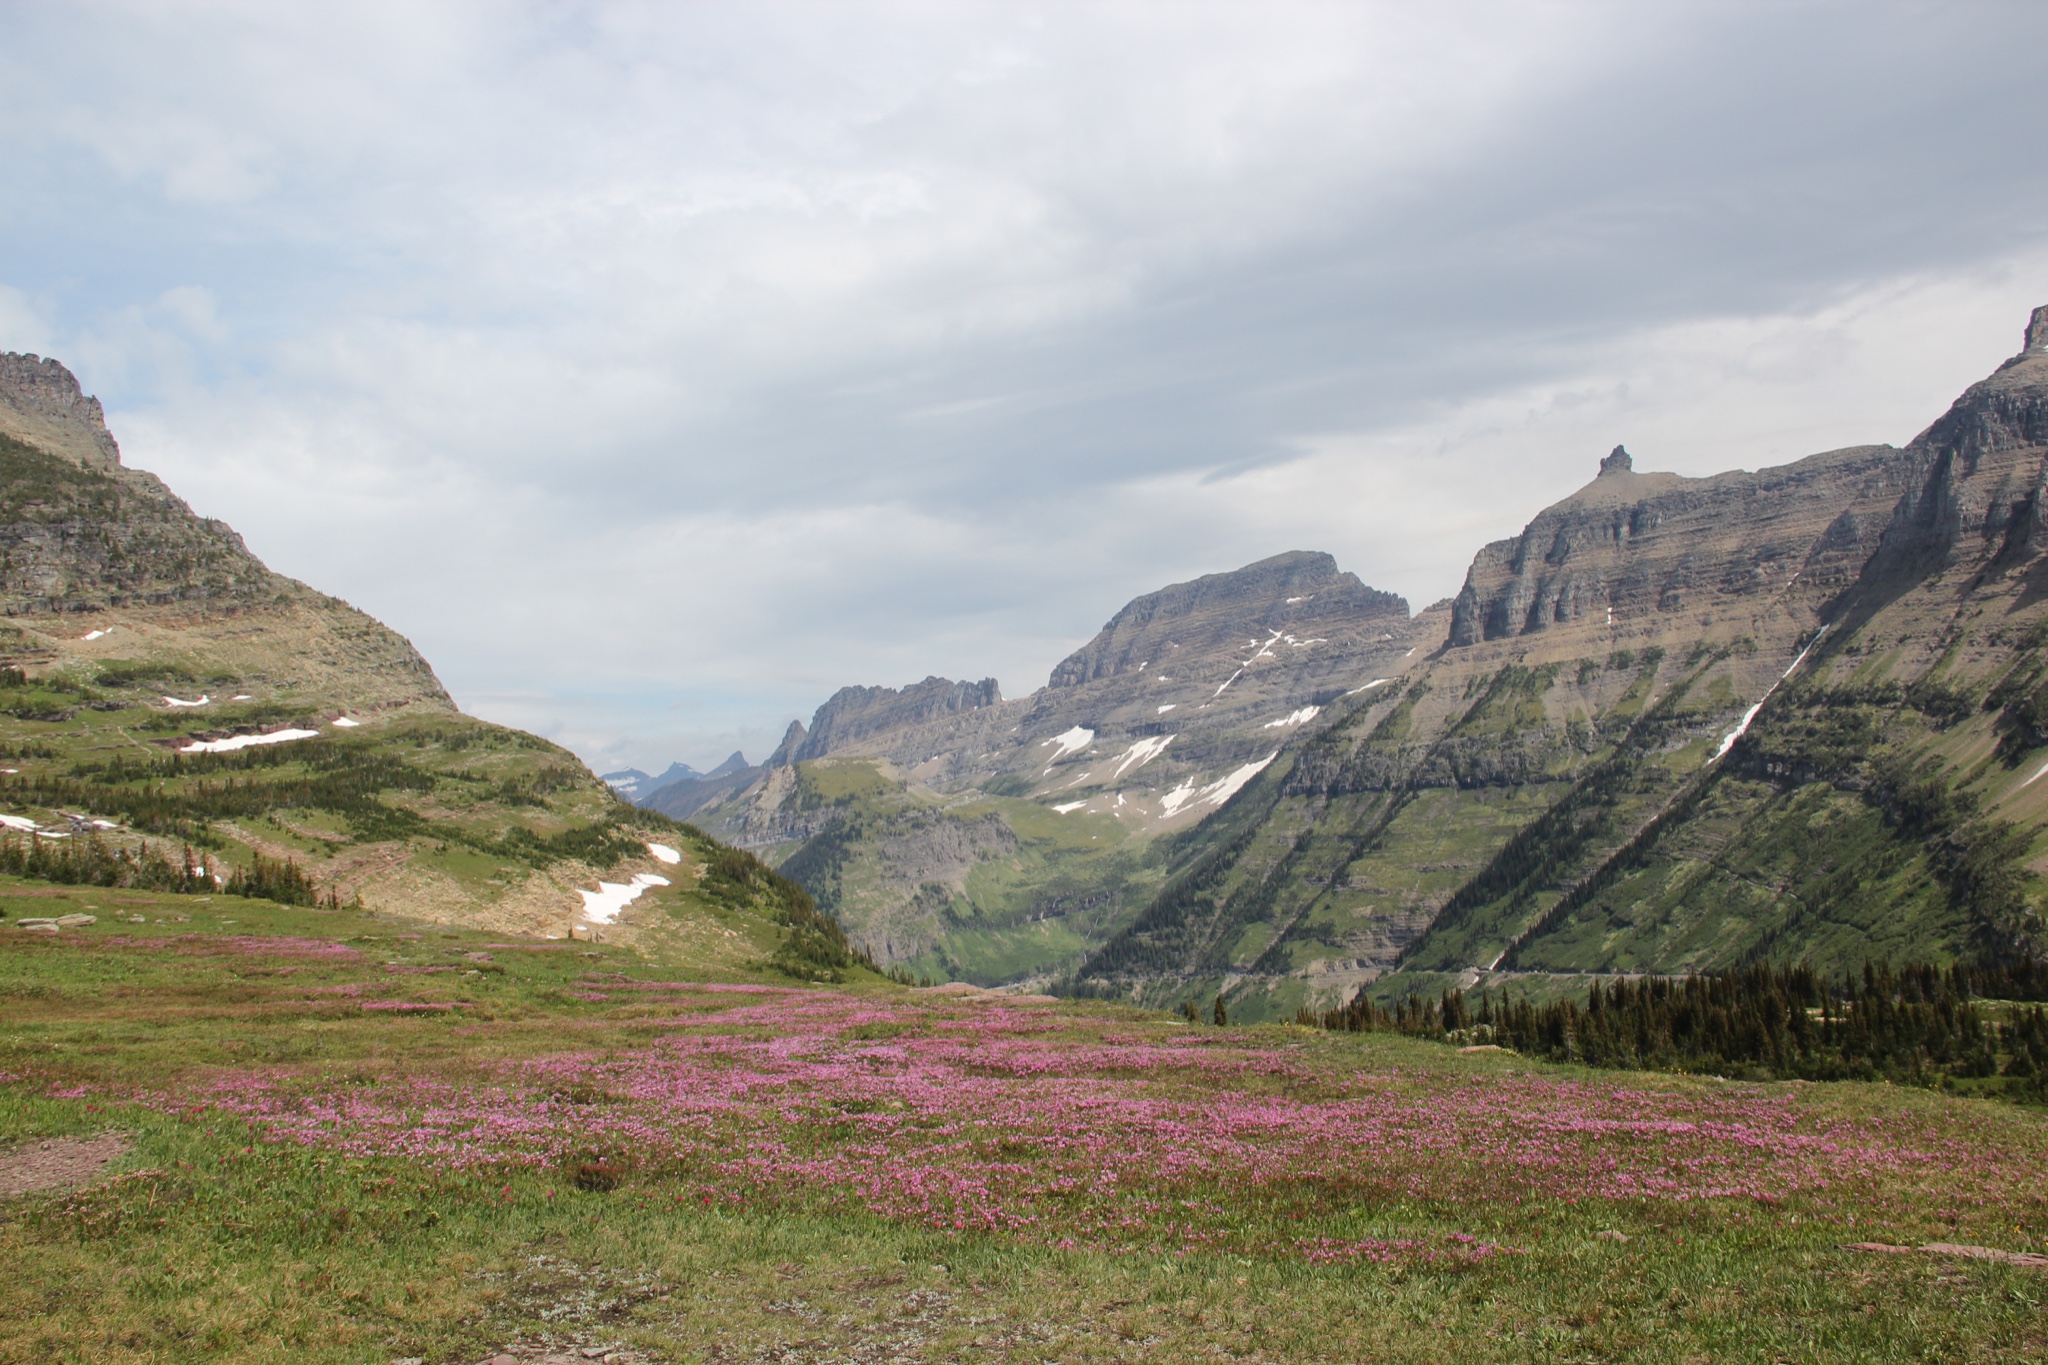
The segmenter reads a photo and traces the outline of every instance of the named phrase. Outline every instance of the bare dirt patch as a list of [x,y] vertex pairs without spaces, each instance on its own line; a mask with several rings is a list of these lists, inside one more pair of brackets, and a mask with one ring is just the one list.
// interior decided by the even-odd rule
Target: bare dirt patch
[[1916,1248],[1882,1243],[1862,1242],[1846,1244],[1847,1249],[1883,1254],[1910,1254],[1914,1252],[1989,1261],[2035,1269],[2048,1269],[2048,1255],[2013,1251],[1973,1245],[1948,1243],[1929,1243]]
[[71,1137],[47,1139],[0,1152],[0,1199],[38,1192],[76,1188],[95,1180],[108,1166],[131,1148],[125,1135],[110,1132],[84,1138]]

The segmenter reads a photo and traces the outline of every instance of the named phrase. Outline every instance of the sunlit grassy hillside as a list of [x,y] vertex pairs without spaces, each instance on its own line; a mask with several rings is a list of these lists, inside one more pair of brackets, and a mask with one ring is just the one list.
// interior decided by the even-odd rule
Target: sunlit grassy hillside
[[1959,1243],[2011,1252],[2045,1249],[2048,1129],[2033,1111],[1873,1085],[1761,1085],[1573,1070],[1383,1036],[1189,1026],[1116,1006],[1022,1004],[871,987],[798,986],[740,963],[683,972],[622,948],[439,928],[356,911],[7,882],[8,915],[94,914],[53,934],[0,930],[0,1167],[54,1138],[117,1131],[129,1145],[89,1186],[0,1198],[0,1360],[446,1362],[574,1349],[626,1360],[1751,1360],[2021,1360],[2045,1351],[2042,1271],[1950,1255],[1845,1251],[1843,1243]]

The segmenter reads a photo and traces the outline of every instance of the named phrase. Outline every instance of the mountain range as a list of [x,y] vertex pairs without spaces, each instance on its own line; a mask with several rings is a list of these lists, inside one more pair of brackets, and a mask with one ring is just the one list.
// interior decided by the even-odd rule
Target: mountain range
[[1288,553],[1134,599],[1026,698],[1006,699],[993,679],[842,688],[766,760],[666,807],[770,861],[816,896],[879,961],[931,976],[1043,984],[1167,1005],[1222,993],[1239,1013],[1270,1018],[1355,995],[1587,972],[1682,973],[1763,960],[1990,959],[2040,953],[2048,725],[2048,308],[2033,313],[2022,350],[1908,444],[1827,451],[1782,467],[1696,478],[1644,471],[1618,446],[1584,487],[1476,554],[1459,594],[1416,613],[1314,552]]
[[1537,991],[1592,974],[1682,974],[1768,961],[1843,970],[1872,960],[1999,963],[2042,956],[2048,777],[2048,309],[2039,309],[2017,353],[1907,444],[1827,451],[1781,467],[1696,478],[1644,471],[1617,446],[1583,487],[1475,554],[1461,591],[1418,612],[1317,552],[1293,551],[1136,597],[1022,698],[985,679],[841,688],[754,766],[737,752],[715,768],[597,774],[547,740],[463,716],[412,644],[366,614],[265,567],[227,525],[197,516],[157,478],[125,466],[99,406],[56,361],[0,355],[0,864],[35,877],[202,892],[211,887],[514,933],[597,937],[696,964],[773,961],[800,977],[892,972],[1179,1005],[1223,996],[1235,1018],[1284,1017],[1356,998],[1516,983]]

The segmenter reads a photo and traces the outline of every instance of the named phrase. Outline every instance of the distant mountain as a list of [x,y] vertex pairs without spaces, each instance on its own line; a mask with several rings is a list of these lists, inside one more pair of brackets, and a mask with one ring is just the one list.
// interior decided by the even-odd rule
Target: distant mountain
[[1071,974],[1080,987],[1163,1005],[1225,992],[1243,1017],[1289,1017],[1300,1005],[1546,972],[1701,970],[1765,958],[1854,968],[1867,958],[1997,958],[2041,952],[2048,882],[2048,601],[2048,310],[2036,312],[2019,353],[1910,444],[1829,451],[1786,466],[1698,479],[1643,471],[1617,446],[1585,487],[1476,555],[1460,594],[1421,613],[1302,551],[1137,597],[1028,698],[1004,699],[992,680],[843,689],[791,731],[765,766],[688,817],[778,862],[880,957],[928,973],[990,982]]
[[1402,598],[1367,587],[1325,553],[1294,552],[1150,593],[1129,603],[1028,698],[1004,699],[994,679],[963,683],[933,676],[907,688],[847,687],[825,701],[807,726],[795,722],[766,765],[714,802],[702,790],[676,789],[649,804],[774,858],[882,959],[937,974],[999,980],[1068,969],[1150,898],[1159,874],[1149,848],[1156,835],[1195,824],[1267,764],[1292,735],[1349,692],[1387,686],[1420,632],[1442,631],[1449,604],[1413,621]]
[[742,752],[737,750],[710,771],[701,773],[686,764],[674,762],[658,776],[651,776],[638,769],[627,769],[601,775],[601,779],[622,796],[638,805],[646,806],[656,793],[674,784],[719,779],[750,768]]
[[649,774],[637,769],[626,769],[600,775],[600,780],[629,800],[650,781]]

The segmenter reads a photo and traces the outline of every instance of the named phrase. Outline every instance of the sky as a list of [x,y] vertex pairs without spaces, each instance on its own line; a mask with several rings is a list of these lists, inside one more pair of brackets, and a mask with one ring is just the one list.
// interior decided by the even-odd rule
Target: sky
[[1585,482],[1617,442],[1644,468],[1702,474],[1914,435],[2018,345],[2028,309],[2048,302],[2047,4],[1843,4],[891,3],[91,4],[0,5],[0,348],[56,356],[102,399],[125,457],[236,528],[272,567],[355,603],[411,638],[467,711],[558,739],[600,769],[758,758],[837,687],[991,676],[1023,696],[1135,594],[1293,549],[1318,549],[1418,609],[1457,590],[1473,552]]

